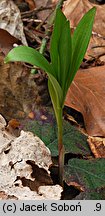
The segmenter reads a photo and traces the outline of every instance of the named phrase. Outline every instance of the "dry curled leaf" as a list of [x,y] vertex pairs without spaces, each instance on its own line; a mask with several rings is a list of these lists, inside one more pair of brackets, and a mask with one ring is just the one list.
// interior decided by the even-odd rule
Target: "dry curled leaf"
[[88,141],[90,148],[96,159],[97,158],[105,158],[105,138],[97,137],[89,137],[87,141]]
[[21,125],[19,121],[16,119],[11,119],[8,123],[8,125],[6,127],[6,131],[7,131],[13,135],[18,136],[19,136],[20,132],[20,130],[19,130]]
[[83,70],[79,70],[75,77],[75,78],[71,86],[68,91],[65,103],[65,105],[70,107],[82,113],[84,120],[85,125],[87,132],[90,136],[105,136],[105,66],[100,66],[102,67],[96,67],[88,69]]

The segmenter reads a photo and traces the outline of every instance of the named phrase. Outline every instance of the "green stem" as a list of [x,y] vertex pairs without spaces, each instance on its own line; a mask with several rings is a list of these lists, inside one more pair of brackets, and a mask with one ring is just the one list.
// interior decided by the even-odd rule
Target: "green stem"
[[59,109],[58,116],[58,145],[59,159],[59,182],[62,187],[63,185],[63,181],[64,167],[64,153],[63,138],[63,126],[62,113],[62,109]]

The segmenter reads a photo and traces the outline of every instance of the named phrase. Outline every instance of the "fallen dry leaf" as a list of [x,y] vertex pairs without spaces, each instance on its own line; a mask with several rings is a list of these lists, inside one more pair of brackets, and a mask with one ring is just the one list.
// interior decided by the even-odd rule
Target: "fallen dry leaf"
[[98,34],[103,35],[101,36],[105,37],[105,5],[100,5],[94,4],[87,0],[68,0],[64,2],[63,11],[66,16],[70,21],[71,23],[71,27],[76,27],[77,25],[77,24],[86,12],[94,6],[95,6],[97,10],[94,24],[93,29],[93,31],[97,33]]
[[[35,76],[31,75],[30,70],[21,63],[4,64],[4,59],[2,54],[0,52],[0,76],[1,74],[0,81],[0,87],[1,85],[0,94],[0,113],[8,120],[10,120],[14,118],[19,119],[19,118],[23,118],[25,117],[25,113],[27,113],[31,112],[32,108],[32,105],[34,108],[35,104],[35,100],[38,95],[38,91],[36,85],[34,81],[34,77]],[[25,92],[24,90],[25,88]]]
[[21,200],[60,200],[61,196],[62,188],[60,185],[55,185],[51,186],[43,186],[39,187],[39,190],[37,194],[36,191],[32,191],[28,188],[30,187],[21,187],[17,189],[17,187],[13,187],[9,190],[5,192],[4,191],[0,192],[0,199],[7,199],[11,200],[9,199],[15,200],[13,199],[18,200],[16,199]]
[[77,178],[76,180],[74,177],[75,181],[73,181],[72,177],[70,182],[69,179],[66,181],[66,183],[68,186],[72,186],[79,190],[79,191],[83,192],[84,190],[84,189],[80,184],[76,182]]
[[105,158],[105,138],[95,137],[91,137],[89,136],[87,141],[88,141],[90,148],[96,159],[97,158]]
[[97,34],[92,34],[89,45],[87,51],[85,55],[85,59],[90,60],[95,59],[93,58],[97,59],[100,59],[101,62],[105,62],[105,39]]
[[4,64],[4,58],[2,54],[0,52],[0,76],[1,74],[0,81],[0,112],[7,120],[16,119],[24,119],[30,112],[34,111],[34,110],[38,103],[39,107],[41,104],[45,105],[49,103],[50,99],[49,100],[49,95],[47,87],[47,81],[46,76],[41,76],[43,75],[39,74],[36,80],[36,75],[31,74],[30,72],[30,68],[29,68],[24,64],[20,62],[17,63],[17,62],[9,64]]
[[0,113],[0,129],[6,128],[5,127],[7,123],[6,122],[6,121]]
[[105,136],[105,66],[100,66],[102,67],[96,67],[88,69],[80,70],[78,71],[72,84],[68,91],[67,96],[65,101],[65,105],[70,107],[82,113],[84,120],[85,125],[87,132],[90,136]]
[[53,186],[40,186],[39,188],[39,192],[38,190],[39,194],[42,194],[42,198],[43,197],[46,199],[50,199],[48,200],[52,199],[57,200],[61,198],[61,192],[63,191],[62,187],[58,186],[60,185],[57,185]]
[[6,56],[8,52],[13,48],[15,44],[20,45],[21,43],[22,42],[13,36],[7,31],[3,29],[0,29],[0,48],[1,52],[5,54]]
[[105,5],[100,5],[94,4],[87,0],[68,0],[64,2],[63,11],[67,18],[69,19],[71,27],[74,28],[75,28],[80,20],[86,12],[94,6],[95,6],[97,10],[96,13],[95,19],[93,27],[93,32],[92,37],[90,41],[89,45],[85,58],[89,60],[92,58],[97,58],[101,56],[105,55]]
[[5,126],[6,131],[12,134],[13,135],[17,136],[17,138],[20,134],[20,129],[21,125],[19,121],[16,119],[11,119],[8,123],[6,127]]
[[[37,18],[41,20],[44,21],[48,18],[52,11],[52,7],[50,8],[45,10],[39,11],[37,15],[39,17]],[[50,6],[51,6],[52,1],[50,0],[43,0],[45,1],[42,0],[38,1],[40,0],[35,0],[36,5],[36,9],[37,8],[43,7],[42,6],[46,8]]]
[[49,166],[52,164],[51,155],[50,151],[38,137],[34,135],[30,132],[27,132],[21,131],[20,136],[16,138],[17,137],[13,136],[6,131],[5,128],[6,123],[4,118],[0,115],[0,199],[56,199],[60,199],[62,190],[62,187],[59,185],[52,185],[52,180],[50,176]]
[[[23,31],[23,24],[21,20],[21,17],[20,12],[18,8],[14,3],[13,1],[9,0],[10,1],[6,0],[1,0],[0,3],[0,28],[6,30],[13,36],[20,40],[25,45],[27,45],[26,39]],[[1,34],[0,36],[0,37],[2,41]],[[6,41],[5,42],[6,44]]]
[[15,4],[20,7],[19,8],[22,12],[26,12],[28,10],[26,9],[30,10],[28,9],[33,10],[34,10],[35,6],[36,6],[35,1],[36,0],[14,0]]
[[0,153],[1,155],[4,150],[5,152],[5,150],[10,148],[11,142],[13,139],[14,141],[15,136],[14,136],[6,131],[5,128],[7,123],[6,122],[2,115],[0,115]]

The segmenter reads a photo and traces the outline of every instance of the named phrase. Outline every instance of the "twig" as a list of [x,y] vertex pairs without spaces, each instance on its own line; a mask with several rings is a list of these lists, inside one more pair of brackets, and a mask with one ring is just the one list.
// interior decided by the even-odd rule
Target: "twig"
[[29,18],[33,16],[33,17],[36,16],[37,13],[44,10],[51,10],[52,8],[52,6],[45,7],[41,6],[42,7],[35,8],[34,10],[23,12],[21,13],[21,17],[22,19],[27,18]]

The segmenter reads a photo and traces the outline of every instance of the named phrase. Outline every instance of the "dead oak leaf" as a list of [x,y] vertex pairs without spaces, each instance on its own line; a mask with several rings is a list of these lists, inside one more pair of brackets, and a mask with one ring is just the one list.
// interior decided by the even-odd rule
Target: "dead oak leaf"
[[105,136],[105,66],[99,66],[101,67],[97,67],[81,70],[79,70],[75,77],[75,78],[71,86],[68,91],[65,102],[65,105],[74,109],[82,113],[84,120],[85,125],[87,132],[90,136]]
[[85,13],[94,6],[96,7],[96,13],[95,20],[93,28],[93,31],[96,32],[101,35],[105,37],[105,5],[100,5],[94,4],[87,0],[88,1],[84,0],[69,0],[65,1],[63,8],[63,11],[67,18],[70,20],[71,24],[72,27],[76,27],[78,23]]
[[93,4],[92,2],[84,0],[68,0],[64,2],[63,11],[65,15],[70,22],[70,25],[74,30],[78,23],[88,10],[89,11],[94,5],[96,8],[96,14],[94,23],[93,28],[92,36],[89,44],[88,49],[85,56],[86,59],[97,58],[104,55],[105,57],[105,5],[101,5]]

